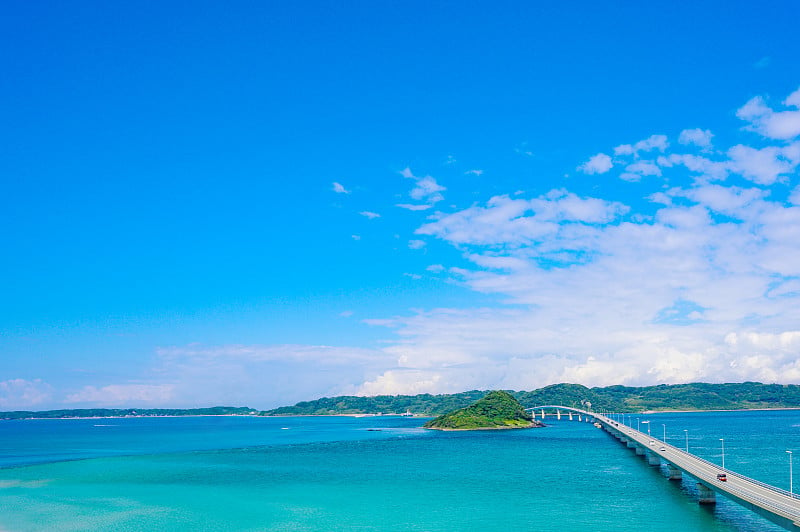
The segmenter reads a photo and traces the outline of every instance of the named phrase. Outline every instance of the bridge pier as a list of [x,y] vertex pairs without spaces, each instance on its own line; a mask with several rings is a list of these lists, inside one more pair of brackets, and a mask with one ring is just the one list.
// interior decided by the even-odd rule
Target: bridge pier
[[635,454],[639,456],[644,456],[645,454],[645,449],[637,445],[636,447],[635,445]]
[[647,456],[648,464],[652,466],[659,466],[660,464],[660,457],[656,453],[648,451]]
[[716,504],[716,499],[715,492],[710,488],[704,484],[698,481],[697,485],[699,496],[698,502],[701,504]]
[[667,463],[667,468],[668,476],[667,474],[669,480],[682,480],[682,472],[680,469],[669,463]]
[[635,442],[631,440],[629,440],[626,442],[626,446],[629,448],[636,448],[637,446]]

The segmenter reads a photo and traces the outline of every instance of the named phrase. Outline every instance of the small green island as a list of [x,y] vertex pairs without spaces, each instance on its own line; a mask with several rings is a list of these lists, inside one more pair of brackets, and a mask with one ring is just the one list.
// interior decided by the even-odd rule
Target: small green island
[[508,429],[530,428],[543,426],[541,422],[535,420],[512,395],[504,391],[492,391],[472,405],[449,412],[425,423],[424,428],[443,430],[485,430]]

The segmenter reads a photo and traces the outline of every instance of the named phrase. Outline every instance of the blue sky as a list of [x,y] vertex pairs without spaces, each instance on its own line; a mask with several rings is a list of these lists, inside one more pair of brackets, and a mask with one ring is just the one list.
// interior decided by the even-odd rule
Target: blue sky
[[745,2],[701,2],[694,5],[575,2],[569,3],[269,2],[9,3],[0,24],[0,156],[2,243],[0,250],[0,410],[104,406],[200,406],[225,403],[265,408],[326,395],[460,391],[475,388],[529,389],[564,381],[593,385],[704,381],[800,382],[800,188],[800,41],[796,38],[797,3],[777,1],[761,7]]

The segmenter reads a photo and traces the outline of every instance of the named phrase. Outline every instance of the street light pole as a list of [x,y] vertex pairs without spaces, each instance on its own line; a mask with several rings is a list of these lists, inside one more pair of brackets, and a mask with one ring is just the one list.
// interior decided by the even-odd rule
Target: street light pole
[[640,418],[637,417],[636,420],[637,418],[637,431],[640,431]]
[[785,452],[789,454],[789,462],[790,484],[790,494],[793,498],[793,484],[792,463],[792,458],[793,452],[789,450]]
[[688,438],[688,429],[684,429],[685,436],[685,440],[686,452],[689,453]]
[[665,444],[667,440],[666,435],[666,429],[665,424],[662,424],[663,432],[663,441]]
[[724,442],[724,438],[720,438],[721,443],[722,457],[722,468],[725,469],[725,455]]

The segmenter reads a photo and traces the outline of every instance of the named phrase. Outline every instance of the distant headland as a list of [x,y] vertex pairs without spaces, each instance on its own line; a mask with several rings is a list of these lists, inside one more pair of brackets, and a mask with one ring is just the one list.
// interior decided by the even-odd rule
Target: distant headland
[[[591,388],[577,384],[557,384],[530,391],[511,391],[507,392],[527,408],[543,404],[556,404],[579,407],[590,403],[594,411],[634,413],[639,412],[780,409],[800,408],[800,385],[765,384],[756,382],[718,384],[700,383],[630,387],[621,385]],[[60,410],[0,412],[1,419],[121,417],[147,417],[221,415],[282,416],[319,415],[410,415],[430,417],[437,416],[471,405],[486,395],[486,390],[473,390],[465,392],[450,394],[385,395],[368,397],[360,396],[341,396],[300,402],[294,405],[262,411],[246,407],[231,407],[221,406],[209,408],[175,409],[128,408],[124,409],[64,409]]]

